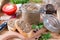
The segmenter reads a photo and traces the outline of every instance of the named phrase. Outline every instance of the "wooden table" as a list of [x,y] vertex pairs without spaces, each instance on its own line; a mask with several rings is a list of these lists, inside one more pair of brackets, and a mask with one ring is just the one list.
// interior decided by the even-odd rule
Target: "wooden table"
[[[0,35],[2,35],[7,31],[8,31],[6,28],[0,32]],[[1,12],[0,15],[0,17],[4,14]],[[0,25],[3,21],[0,20]]]
[[[60,40],[60,34],[54,33],[51,32],[52,38],[49,40]],[[0,35],[2,35],[8,31],[6,27],[4,30],[0,32]],[[4,13],[0,13],[0,16],[4,15],[2,14]],[[0,25],[2,22],[4,21],[0,21]],[[45,32],[50,32],[48,30]]]

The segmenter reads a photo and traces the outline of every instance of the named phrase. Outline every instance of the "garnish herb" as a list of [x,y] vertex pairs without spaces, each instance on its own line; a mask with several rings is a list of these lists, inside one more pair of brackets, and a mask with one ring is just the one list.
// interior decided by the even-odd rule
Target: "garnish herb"
[[38,26],[39,29],[43,28],[44,24],[43,23],[39,23]]
[[45,33],[47,34],[42,34],[40,38],[37,40],[47,40],[51,38],[51,34],[49,33]]
[[32,27],[32,29],[36,29],[36,25],[33,24]]
[[43,23],[39,23],[38,25],[34,25],[33,23],[32,28],[33,29],[39,29],[43,28],[44,24],[43,26]]
[[11,3],[16,4],[21,4],[19,3],[23,4],[29,2],[29,0],[10,0]]
[[32,0],[33,2],[38,3],[42,3],[42,0]]

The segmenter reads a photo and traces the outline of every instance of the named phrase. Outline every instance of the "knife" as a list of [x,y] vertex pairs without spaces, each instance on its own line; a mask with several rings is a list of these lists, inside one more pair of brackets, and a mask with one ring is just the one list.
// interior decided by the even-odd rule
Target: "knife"
[[[6,26],[7,28],[7,23],[11,18],[15,18],[16,16],[17,15],[12,15],[9,19],[5,20],[1,25],[0,23],[0,31],[2,31]],[[0,20],[1,20],[1,19],[0,18]]]
[[1,24],[0,27],[0,31],[1,31],[7,26],[7,22],[5,22]]

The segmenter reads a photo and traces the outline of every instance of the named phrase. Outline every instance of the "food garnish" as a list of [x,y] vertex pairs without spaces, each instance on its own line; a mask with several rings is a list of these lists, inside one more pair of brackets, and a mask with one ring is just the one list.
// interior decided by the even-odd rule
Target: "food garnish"
[[30,0],[10,0],[11,3],[16,4],[21,4],[19,3],[23,4],[28,2]]
[[33,2],[38,3],[42,3],[42,0],[32,0]]
[[48,33],[40,35],[42,36],[40,37],[39,38],[38,40],[47,40],[51,38],[51,35],[49,31]]
[[39,23],[38,25],[34,25],[33,23],[32,28],[33,29],[39,29],[43,28],[44,24],[43,26],[43,23]]

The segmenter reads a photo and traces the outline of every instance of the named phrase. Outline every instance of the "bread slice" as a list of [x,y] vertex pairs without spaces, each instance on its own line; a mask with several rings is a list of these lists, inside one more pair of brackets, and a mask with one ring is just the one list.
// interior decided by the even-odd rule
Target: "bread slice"
[[32,25],[30,25],[27,23],[26,23],[22,20],[19,19],[15,21],[15,25],[16,29],[20,32],[19,33],[26,37],[30,37],[33,36],[33,32],[31,26]]
[[12,18],[14,19],[10,19],[7,24],[9,32],[10,31],[15,31],[16,30],[15,25],[15,20],[17,19]]

